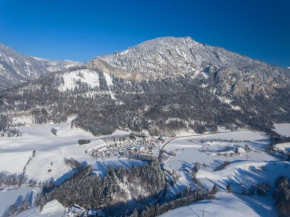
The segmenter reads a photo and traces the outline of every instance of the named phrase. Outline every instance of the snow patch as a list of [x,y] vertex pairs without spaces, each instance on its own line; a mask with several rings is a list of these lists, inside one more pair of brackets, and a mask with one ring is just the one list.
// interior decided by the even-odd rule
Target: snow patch
[[109,93],[111,97],[111,99],[115,99],[114,100],[116,99],[114,95],[111,90],[111,86],[113,86],[113,82],[111,76],[109,74],[105,73],[104,72],[104,76],[109,90]]
[[15,60],[13,58],[9,57],[8,56],[9,61],[14,65]]
[[101,86],[100,85],[99,80],[99,74],[91,70],[87,69],[81,69],[83,70],[79,70],[68,73],[63,74],[62,76],[64,83],[58,87],[59,91],[62,91],[73,90],[78,87],[78,84],[76,83],[80,82],[86,84],[92,88]]
[[284,143],[276,144],[275,147],[276,150],[281,150],[285,152],[290,152],[290,143],[288,142],[289,143]]
[[110,75],[106,73],[104,73],[104,76],[108,87],[113,85],[113,81]]

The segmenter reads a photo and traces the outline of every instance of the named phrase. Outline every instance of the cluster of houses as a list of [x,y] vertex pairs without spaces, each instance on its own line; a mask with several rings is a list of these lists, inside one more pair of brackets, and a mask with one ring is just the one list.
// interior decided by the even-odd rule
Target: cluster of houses
[[122,142],[115,142],[104,147],[102,147],[98,149],[92,149],[89,154],[94,157],[97,158],[101,159],[114,158],[131,158],[132,156],[139,155],[157,158],[159,154],[160,150],[160,144],[164,142],[163,141],[162,137],[158,137],[157,139],[153,137],[149,137],[140,139],[135,140],[131,140]]
[[99,210],[89,209],[87,210],[79,206],[75,205],[74,205],[69,208],[68,208],[66,212],[63,216],[64,217],[101,217],[105,216],[101,209],[97,209]]

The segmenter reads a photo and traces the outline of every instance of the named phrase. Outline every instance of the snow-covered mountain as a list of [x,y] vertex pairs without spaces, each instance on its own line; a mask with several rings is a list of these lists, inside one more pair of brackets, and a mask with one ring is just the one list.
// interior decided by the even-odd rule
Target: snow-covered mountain
[[289,72],[285,69],[280,67],[270,65],[264,62],[252,59],[248,57],[226,50],[222,48],[199,43],[188,37],[183,37],[179,38],[173,37],[164,37],[147,41],[122,52],[106,55],[99,56],[88,62],[88,66],[92,68],[97,68],[103,71],[116,76],[129,79],[155,79],[190,74],[193,76],[198,76],[205,79],[209,77],[214,78],[213,82],[215,83],[218,92],[223,93],[232,92],[236,94],[247,92],[258,92],[267,90],[271,90],[275,86],[279,86],[288,83]]
[[73,126],[82,128],[96,135],[110,134],[119,129],[128,129],[135,132],[146,130],[152,135],[172,135],[179,130],[193,130],[197,132],[203,132],[217,129],[217,125],[237,125],[270,132],[274,122],[290,121],[290,96],[289,69],[278,67],[237,54],[218,47],[214,47],[195,42],[190,37],[180,38],[166,37],[148,41],[122,52],[98,57],[92,60],[87,64],[56,73],[50,73],[40,78],[18,86],[17,88],[0,91],[0,113],[5,114],[15,119],[29,118],[32,123],[61,122],[67,121],[69,117],[74,117]]
[[81,65],[81,63],[76,62],[68,60],[60,61],[54,61],[28,56],[23,55],[8,47],[0,43],[0,89],[14,85],[25,81],[32,80],[38,78],[42,75],[52,72],[67,70],[68,68]]

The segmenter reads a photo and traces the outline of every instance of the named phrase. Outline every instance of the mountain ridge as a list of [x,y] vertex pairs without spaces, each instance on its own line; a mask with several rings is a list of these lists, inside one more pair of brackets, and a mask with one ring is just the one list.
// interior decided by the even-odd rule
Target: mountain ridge
[[[97,59],[98,63],[108,64],[103,67],[90,63],[74,67],[67,70],[54,73],[48,73],[42,77],[0,92],[0,112],[12,119],[12,123],[17,125],[31,123],[41,124],[49,122],[60,123],[72,118],[71,126],[81,128],[95,135],[107,135],[112,133],[116,130],[129,130],[137,133],[145,131],[151,135],[174,135],[178,130],[186,131],[193,130],[198,133],[217,130],[217,126],[232,126],[245,127],[271,133],[274,123],[290,121],[290,92],[288,75],[289,69],[277,67],[220,49],[210,47],[187,38],[181,40],[172,38],[163,39],[155,41],[145,43],[122,54],[114,54],[101,57],[105,61]],[[114,71],[115,67],[120,67],[128,77],[120,75],[120,71]],[[198,48],[195,50],[186,49],[186,43]],[[151,70],[152,77],[145,75]],[[163,62],[162,69],[158,63]],[[180,44],[172,44],[172,40]],[[169,71],[164,71],[165,67]]]
[[53,72],[67,70],[68,68],[81,65],[81,63],[68,60],[49,60],[36,57],[23,55],[19,53],[11,48],[1,43],[0,44],[0,89],[10,87],[26,81],[36,79],[43,75]]
[[[187,74],[194,76],[201,76],[201,79],[207,79],[208,75],[213,75],[218,79],[220,84],[216,87],[218,92],[226,94],[232,91],[237,94],[243,93],[248,91],[259,92],[272,89],[273,87],[281,84],[284,86],[289,83],[290,73],[284,68],[270,65],[265,62],[259,60],[255,60],[248,57],[222,48],[217,46],[211,46],[201,43],[195,41],[189,37],[182,37],[178,38],[172,37],[162,37],[143,42],[133,47],[123,51],[112,54],[102,55],[94,58],[87,63],[87,67],[99,69],[107,73],[121,78],[138,80],[147,79],[151,80],[160,78],[177,76]],[[227,79],[232,76],[234,79]],[[243,82],[248,83],[243,86]]]

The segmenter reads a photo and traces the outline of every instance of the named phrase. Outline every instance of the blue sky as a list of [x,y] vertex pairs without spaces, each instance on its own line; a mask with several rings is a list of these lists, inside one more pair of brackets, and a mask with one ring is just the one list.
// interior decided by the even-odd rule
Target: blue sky
[[0,0],[0,42],[24,54],[51,59],[70,59],[84,62],[96,56],[126,49],[148,39],[165,36],[191,36],[194,40],[208,44],[222,47],[275,65],[290,66],[290,0],[284,0],[152,0],[77,0],[62,1],[58,0]]

